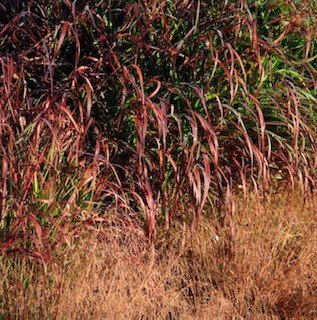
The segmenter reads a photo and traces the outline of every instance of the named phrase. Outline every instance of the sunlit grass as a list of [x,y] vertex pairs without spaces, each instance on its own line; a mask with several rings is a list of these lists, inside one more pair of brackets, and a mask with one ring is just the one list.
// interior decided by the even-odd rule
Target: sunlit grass
[[[156,318],[160,309],[167,317],[197,314],[204,308],[201,279],[216,298],[206,310],[214,317],[217,304],[225,318],[229,314],[239,317],[276,316],[304,314],[304,299],[308,299],[308,310],[315,311],[308,297],[316,288],[308,286],[309,273],[315,240],[304,250],[305,233],[315,237],[312,211],[307,207],[301,211],[295,202],[288,206],[285,193],[276,204],[277,216],[273,205],[264,210],[271,193],[279,192],[286,187],[297,194],[298,203],[312,199],[316,188],[316,120],[317,6],[310,1],[167,1],[163,0],[133,1],[39,1],[23,2],[3,0],[0,6],[0,247],[5,276],[2,308],[6,318],[14,309],[18,317],[38,312],[46,316],[77,315],[75,306],[80,305],[78,312],[93,314],[91,305],[95,295],[85,296],[91,285],[88,279],[82,279],[84,291],[70,273],[90,273],[92,269],[78,253],[88,240],[103,258],[104,253],[99,242],[99,227],[112,230],[107,239],[112,245],[110,254],[128,254],[129,260],[137,249],[135,258],[151,277],[147,288],[139,287],[141,273],[134,276],[122,257],[118,257],[118,272],[126,268],[128,282],[132,289],[125,291],[120,286],[124,281],[119,276],[117,285],[125,301],[109,296],[116,303],[126,305],[125,317],[144,297],[155,293],[155,278],[160,283],[158,304],[154,306],[150,300],[141,306],[136,317],[150,313]],[[52,295],[46,308],[38,306],[28,286],[37,288],[36,278],[25,280],[25,272],[38,275],[43,283],[38,283],[40,301],[45,287]],[[244,203],[238,191],[246,197],[257,195],[259,209],[239,208],[237,216],[234,209]],[[293,260],[310,265],[302,273],[295,268],[294,278],[283,278]],[[20,281],[16,297],[7,293],[15,290],[9,277],[10,269]],[[98,269],[104,263],[87,247],[87,253]],[[74,291],[81,291],[68,311],[65,302]],[[210,251],[201,253],[195,241],[201,242]],[[47,282],[58,284],[64,290],[56,292]],[[23,302],[29,299],[35,305],[33,312]],[[112,311],[101,307],[96,311],[98,316]],[[104,288],[109,288],[110,280],[101,278]],[[60,278],[65,276],[70,286],[68,290]],[[175,284],[171,279],[178,273],[181,280]],[[193,275],[188,258],[195,260]],[[290,305],[293,300],[302,304],[292,309]],[[204,267],[220,273],[219,279]],[[191,243],[190,232],[198,234]],[[99,282],[97,273],[91,281]],[[130,290],[137,292],[135,301]],[[296,214],[289,216],[285,208]],[[86,236],[91,227],[92,238]],[[110,274],[113,283],[117,275]],[[157,247],[151,254],[147,249]],[[103,292],[99,299],[107,299]],[[253,239],[248,248],[247,239]],[[24,310],[15,307],[20,303]],[[162,266],[158,261],[162,254]]]
[[[152,246],[148,246],[140,229],[132,225],[126,225],[118,220],[102,226],[83,230],[82,237],[72,243],[70,247],[60,247],[55,256],[55,262],[49,265],[45,274],[39,262],[17,255],[1,259],[0,315],[4,319],[10,318],[37,319],[120,319],[127,318],[172,319],[251,318],[255,319],[313,318],[317,315],[316,300],[317,274],[315,270],[317,236],[315,219],[316,205],[312,203],[304,204],[300,195],[290,192],[282,192],[278,195],[270,196],[270,203],[265,204],[253,194],[248,195],[248,202],[238,196],[230,225],[225,227],[218,225],[214,210],[207,210],[210,217],[202,219],[200,226],[194,232],[186,225],[175,226],[170,235],[161,236]],[[229,238],[230,228],[234,231]]]

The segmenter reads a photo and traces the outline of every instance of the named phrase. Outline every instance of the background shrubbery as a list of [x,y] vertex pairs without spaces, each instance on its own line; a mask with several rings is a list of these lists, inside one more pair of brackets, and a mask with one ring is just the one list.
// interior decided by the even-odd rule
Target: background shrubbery
[[316,5],[311,1],[187,1],[69,1],[2,1],[0,5],[0,167],[0,197],[1,202],[0,225],[1,251],[6,252],[25,252],[46,261],[57,244],[70,241],[83,224],[92,224],[115,215],[135,226],[143,227],[150,239],[154,239],[156,230],[165,224],[167,229],[177,220],[196,226],[206,204],[217,209],[219,225],[229,228],[232,209],[232,193],[239,185],[247,193],[248,185],[264,193],[282,180],[301,187],[305,193],[314,189],[316,174],[316,55]]

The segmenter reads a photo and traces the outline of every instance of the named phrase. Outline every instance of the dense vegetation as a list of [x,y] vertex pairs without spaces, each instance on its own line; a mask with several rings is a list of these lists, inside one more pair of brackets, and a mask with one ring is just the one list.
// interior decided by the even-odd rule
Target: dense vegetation
[[232,192],[239,186],[247,193],[248,185],[264,194],[281,179],[295,186],[298,182],[305,193],[314,189],[316,174],[316,55],[317,6],[310,1],[281,0],[271,1],[157,1],[13,1],[4,1],[0,4],[0,61],[1,67],[0,90],[0,197],[1,202],[0,225],[1,249],[3,253],[22,252],[41,258],[45,262],[50,258],[52,248],[63,242],[69,243],[83,224],[92,224],[109,219],[114,215],[132,225],[141,225],[152,241],[157,229],[165,225],[168,230],[175,221],[183,221],[196,227],[206,205],[219,209],[213,213],[224,228],[231,224]]
[[0,4],[0,276],[0,319],[23,318],[150,318],[179,319],[229,317],[261,319],[316,316],[317,278],[315,268],[317,240],[314,191],[316,186],[317,146],[317,3],[307,0],[261,0],[217,1],[193,0],[43,1],[3,0]]

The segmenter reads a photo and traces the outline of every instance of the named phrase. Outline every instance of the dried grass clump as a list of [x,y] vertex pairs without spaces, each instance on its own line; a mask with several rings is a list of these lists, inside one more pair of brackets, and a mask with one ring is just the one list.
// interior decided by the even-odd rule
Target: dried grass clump
[[304,204],[301,197],[295,194],[285,193],[271,196],[269,203],[261,204],[256,196],[250,195],[248,203],[238,197],[236,210],[232,220],[232,235],[224,231],[216,237],[217,219],[201,220],[196,233],[185,226],[177,228],[172,234],[163,236],[152,246],[148,247],[146,237],[136,229],[116,223],[101,226],[97,229],[86,228],[82,238],[73,243],[72,247],[57,251],[56,262],[48,266],[48,271],[44,273],[38,262],[21,257],[2,258],[1,263],[0,315],[5,319],[17,318],[24,319],[210,319],[244,318],[261,319],[313,318],[317,316],[317,274],[315,264],[317,257],[317,232],[315,220],[316,204],[312,202]]

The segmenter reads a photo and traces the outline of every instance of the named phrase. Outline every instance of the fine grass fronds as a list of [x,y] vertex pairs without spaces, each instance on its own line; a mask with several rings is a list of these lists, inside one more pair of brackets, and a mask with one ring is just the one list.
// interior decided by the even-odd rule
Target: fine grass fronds
[[[315,218],[316,205],[311,203],[303,204],[301,196],[294,193],[291,199],[288,192],[270,196],[270,204],[260,205],[256,196],[250,194],[248,203],[238,196],[236,210],[232,220],[232,227],[234,231],[234,243],[223,228],[216,238],[217,220],[210,210],[210,219],[202,221],[195,234],[185,225],[174,230],[172,236],[164,235],[149,248],[140,229],[114,221],[97,229],[86,229],[82,238],[77,240],[69,247],[59,250],[55,257],[55,263],[49,265],[46,274],[36,260],[31,260],[19,255],[1,258],[0,316],[4,319],[16,318],[31,319],[122,319],[126,318],[167,319],[219,319],[236,318],[261,319],[315,318],[317,314],[317,273],[315,269],[317,237]],[[234,256],[230,252],[230,246],[234,246]]]

